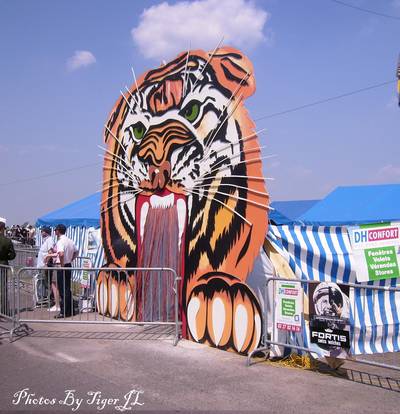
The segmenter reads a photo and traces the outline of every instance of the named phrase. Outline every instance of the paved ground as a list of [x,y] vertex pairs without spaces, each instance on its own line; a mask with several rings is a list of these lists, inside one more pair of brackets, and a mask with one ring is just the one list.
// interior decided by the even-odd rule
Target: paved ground
[[[301,413],[398,413],[400,405],[400,388],[395,379],[400,380],[400,373],[379,371],[370,367],[352,365],[345,377],[284,367],[261,361],[247,368],[243,357],[186,341],[180,341],[177,347],[172,347],[172,341],[156,328],[148,329],[128,327],[124,328],[76,327],[49,327],[45,325],[32,325],[36,329],[33,334],[11,343],[6,339],[0,340],[0,412],[95,412],[102,413],[147,410],[156,412],[169,411],[176,412],[203,411]],[[44,405],[46,397],[49,403],[54,401],[54,405]],[[102,409],[105,399],[109,399],[109,404]],[[371,372],[381,376],[369,375],[361,372]],[[384,379],[390,375],[394,380]],[[27,393],[36,394],[28,398]],[[59,404],[64,401],[72,405]],[[39,405],[41,396],[43,405]]]

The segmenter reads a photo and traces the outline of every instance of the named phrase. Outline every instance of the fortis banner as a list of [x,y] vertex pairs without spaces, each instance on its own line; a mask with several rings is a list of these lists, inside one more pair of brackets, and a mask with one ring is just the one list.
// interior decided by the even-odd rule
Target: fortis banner
[[364,225],[350,229],[350,238],[356,266],[357,281],[362,282],[392,278],[396,278],[400,277],[399,265],[400,261],[400,223],[386,223],[382,224]]
[[309,284],[309,310],[310,322],[309,326],[311,343],[319,347],[325,356],[340,358],[346,358],[350,351],[350,310],[349,287],[331,282],[321,282]]

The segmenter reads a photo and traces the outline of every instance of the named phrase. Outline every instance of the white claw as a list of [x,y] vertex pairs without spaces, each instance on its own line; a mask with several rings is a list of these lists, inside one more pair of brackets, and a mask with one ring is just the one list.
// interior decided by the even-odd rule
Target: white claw
[[212,306],[212,310],[213,328],[215,345],[219,345],[223,332],[225,324],[226,317],[225,312],[225,307],[223,302],[221,298],[217,297],[217,298],[213,300]]
[[105,314],[105,312],[107,305],[107,290],[103,281],[101,284],[100,282],[97,292],[98,292],[98,296],[97,301],[99,310],[101,314]]
[[237,350],[240,352],[244,344],[247,332],[248,324],[248,318],[247,311],[244,305],[240,304],[236,307],[235,316],[235,325],[234,323]]
[[200,308],[200,300],[195,297],[190,300],[190,301],[188,305],[187,314],[188,326],[191,334],[195,341],[198,341],[198,337],[196,321],[196,317],[198,312]]
[[118,314],[118,286],[112,283],[111,286],[111,313],[112,317],[116,317]]
[[130,321],[133,315],[134,311],[134,299],[132,293],[128,284],[127,284],[125,296],[127,309],[127,321]]
[[259,314],[256,314],[254,319],[255,325],[255,334],[256,336],[255,347],[257,347],[260,340],[261,334],[261,319]]

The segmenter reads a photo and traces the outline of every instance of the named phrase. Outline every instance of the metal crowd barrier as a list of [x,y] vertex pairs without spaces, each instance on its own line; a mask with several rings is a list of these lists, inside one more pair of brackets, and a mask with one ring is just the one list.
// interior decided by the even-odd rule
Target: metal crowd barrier
[[[33,267],[23,267],[17,271],[15,281],[16,313],[15,318],[17,325],[35,323],[105,324],[154,325],[171,326],[175,328],[174,345],[176,345],[181,334],[181,322],[179,318],[179,284],[181,279],[172,268],[94,268],[86,266],[79,267],[50,267],[38,269]],[[33,284],[29,285],[26,282],[30,274],[41,270],[44,288],[41,297],[45,296],[44,300],[38,301]],[[60,310],[57,306],[58,301],[56,297],[51,298],[52,283],[56,287],[59,294]],[[86,275],[84,285],[81,277],[73,279],[73,274]],[[52,306],[53,298],[56,305]]]
[[[270,277],[272,278],[267,278],[264,295],[264,320],[263,335],[261,341],[261,347],[255,349],[248,355],[246,364],[250,367],[252,357],[256,354],[261,352],[265,354],[271,352],[271,346],[278,346],[301,351],[316,355],[316,350],[311,348],[282,342],[275,340],[275,310],[276,296],[275,281],[286,282],[296,282],[303,285],[318,284],[322,281],[293,279],[276,277]],[[400,292],[400,287],[378,286],[374,286],[361,284],[337,282],[342,286],[347,286],[351,289],[370,290],[375,291],[396,292]],[[400,366],[396,366],[352,357],[342,359],[345,361],[369,365],[377,367],[400,371]],[[268,289],[271,282],[272,284],[272,300],[270,304],[272,317],[272,322],[271,339],[268,339],[268,312]],[[349,304],[355,313],[357,308]],[[304,338],[305,333],[302,329],[301,332]],[[350,329],[355,327],[350,325]],[[353,334],[353,339],[356,337]],[[355,316],[353,319],[356,320]]]
[[0,336],[9,335],[10,342],[12,339],[14,334],[20,329],[25,329],[28,327],[23,323],[18,326],[16,318],[16,287],[15,282],[16,282],[14,270],[12,266],[0,265]]
[[22,248],[18,246],[14,245],[16,256],[9,264],[15,268],[30,267],[35,267],[37,264],[37,259],[39,248],[35,247],[27,248]]
[[[8,322],[12,322],[14,318],[14,314],[13,310],[15,299],[15,286],[13,282],[14,278],[14,269],[10,266],[0,265],[0,317],[4,320]],[[10,331],[6,330],[6,332],[1,332],[1,334],[7,333]]]

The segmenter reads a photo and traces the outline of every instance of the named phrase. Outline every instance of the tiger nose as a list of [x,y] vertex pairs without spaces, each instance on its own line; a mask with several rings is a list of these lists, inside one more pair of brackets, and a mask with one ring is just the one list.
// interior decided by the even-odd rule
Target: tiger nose
[[170,160],[172,153],[178,148],[190,143],[194,138],[191,132],[183,125],[180,122],[168,120],[162,124],[151,126],[140,144],[138,151],[138,157],[141,161],[149,164],[150,165],[160,166],[165,161]]
[[149,178],[151,185],[151,190],[163,190],[166,185],[169,181],[171,174],[171,166],[169,161],[163,161],[157,166],[151,165],[149,168]]

